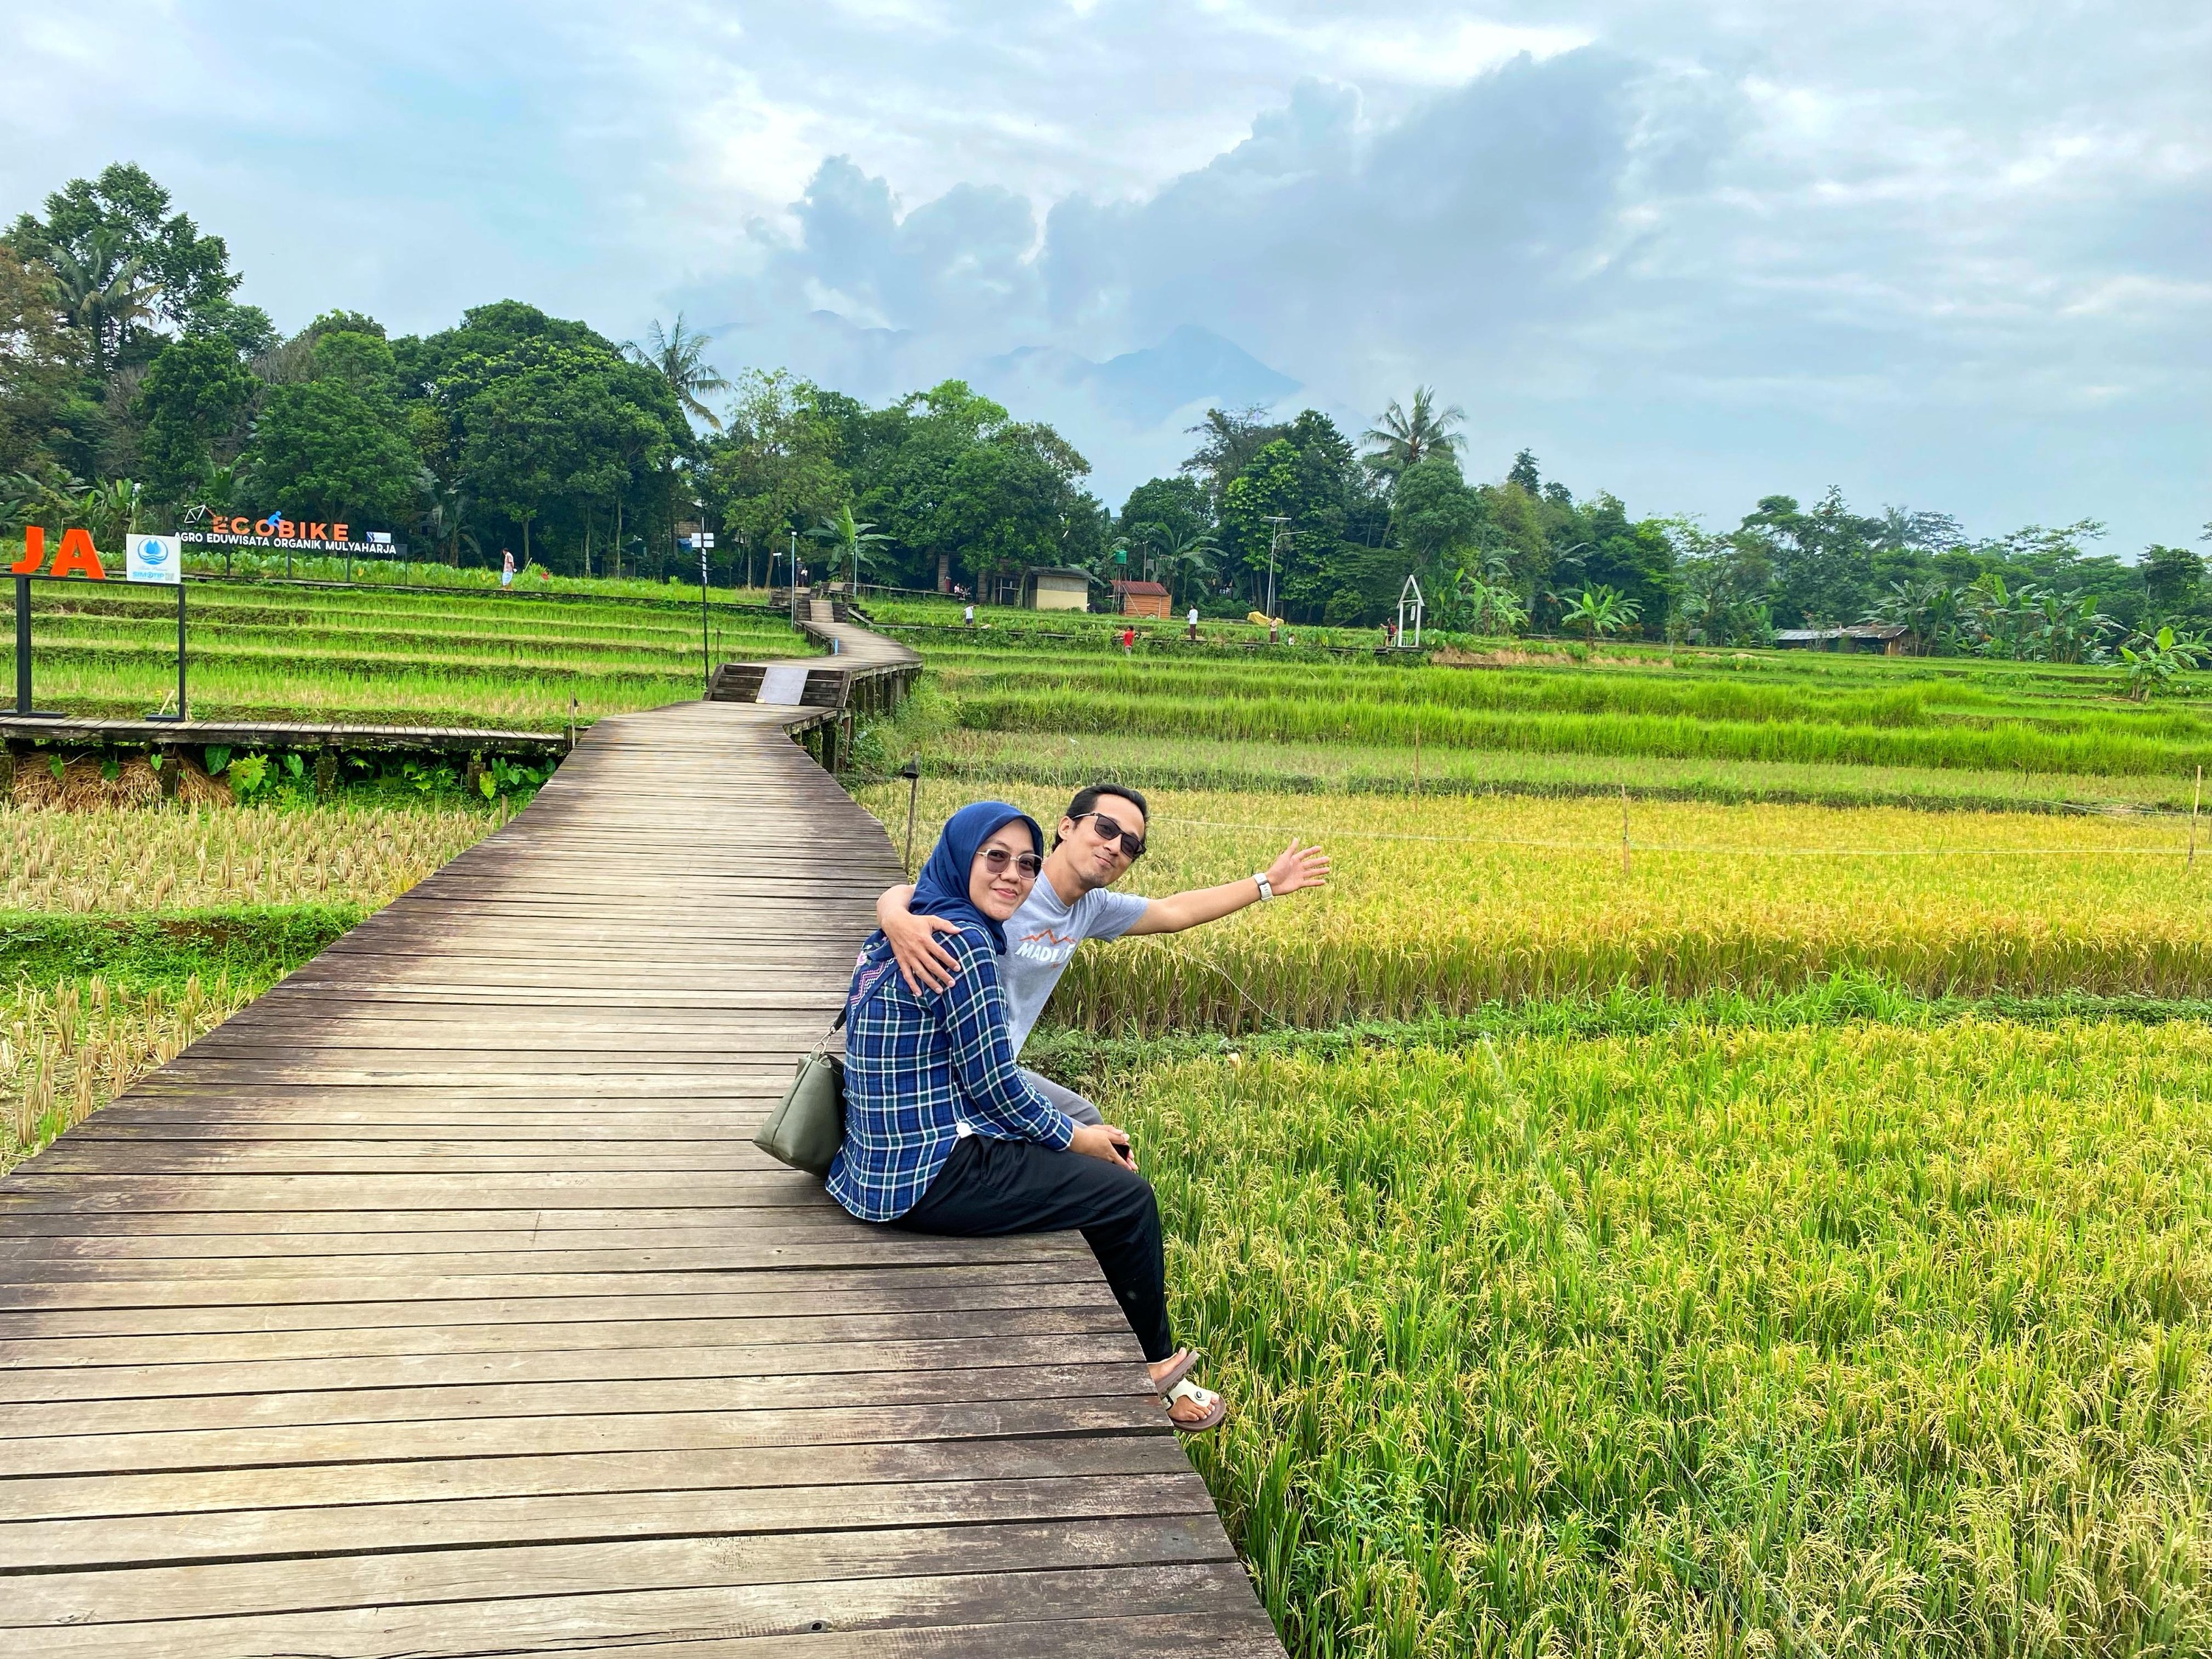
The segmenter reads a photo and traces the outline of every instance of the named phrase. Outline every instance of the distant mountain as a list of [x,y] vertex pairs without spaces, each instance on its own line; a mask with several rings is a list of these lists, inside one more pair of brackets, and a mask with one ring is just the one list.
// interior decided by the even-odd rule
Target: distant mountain
[[1203,403],[1232,405],[1272,403],[1299,389],[1300,382],[1275,370],[1222,336],[1197,325],[1180,325],[1158,345],[1125,353],[1100,363],[1059,348],[1025,347],[984,361],[977,380],[1001,401],[1052,386],[1088,391],[1101,410],[1133,426],[1150,428],[1177,411]]

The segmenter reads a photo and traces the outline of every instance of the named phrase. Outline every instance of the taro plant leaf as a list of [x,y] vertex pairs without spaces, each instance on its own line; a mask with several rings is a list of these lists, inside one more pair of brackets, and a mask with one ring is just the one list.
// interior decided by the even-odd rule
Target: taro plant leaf
[[230,763],[231,750],[228,747],[221,745],[210,745],[204,751],[205,770],[210,777],[222,775]]
[[487,801],[495,799],[499,792],[500,781],[492,770],[483,770],[477,775],[477,787]]
[[305,766],[302,757],[295,753],[286,753],[283,758],[285,769],[291,778],[297,780],[304,776]]
[[228,770],[234,787],[240,796],[250,796],[260,789],[267,780],[270,763],[267,757],[260,755],[249,755],[232,760]]

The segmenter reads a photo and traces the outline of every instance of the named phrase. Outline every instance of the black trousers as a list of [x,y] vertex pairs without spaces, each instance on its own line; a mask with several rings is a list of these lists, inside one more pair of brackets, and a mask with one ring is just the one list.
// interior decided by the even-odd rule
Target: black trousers
[[933,1235],[986,1237],[1078,1229],[1082,1231],[1149,1360],[1158,1362],[1175,1352],[1166,1305],[1163,1236],[1157,1200],[1149,1182],[1134,1171],[1086,1154],[972,1134],[961,1139],[918,1204],[890,1224]]

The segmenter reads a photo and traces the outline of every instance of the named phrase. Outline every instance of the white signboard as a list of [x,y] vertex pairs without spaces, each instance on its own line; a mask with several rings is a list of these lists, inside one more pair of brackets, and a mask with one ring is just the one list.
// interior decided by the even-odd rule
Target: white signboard
[[180,544],[179,537],[133,533],[127,538],[127,577],[130,582],[173,585],[180,583],[181,569]]

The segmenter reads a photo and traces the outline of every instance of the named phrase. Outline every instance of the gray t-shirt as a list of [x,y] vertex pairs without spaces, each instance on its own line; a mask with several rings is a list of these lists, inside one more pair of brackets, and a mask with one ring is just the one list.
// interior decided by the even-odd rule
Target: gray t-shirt
[[1149,899],[1097,888],[1084,894],[1072,906],[1062,903],[1048,878],[1040,876],[1030,895],[1006,925],[1009,950],[1000,960],[1000,975],[1009,1006],[1011,1047],[1018,1054],[1079,944],[1086,939],[1109,940],[1121,936],[1145,914]]

